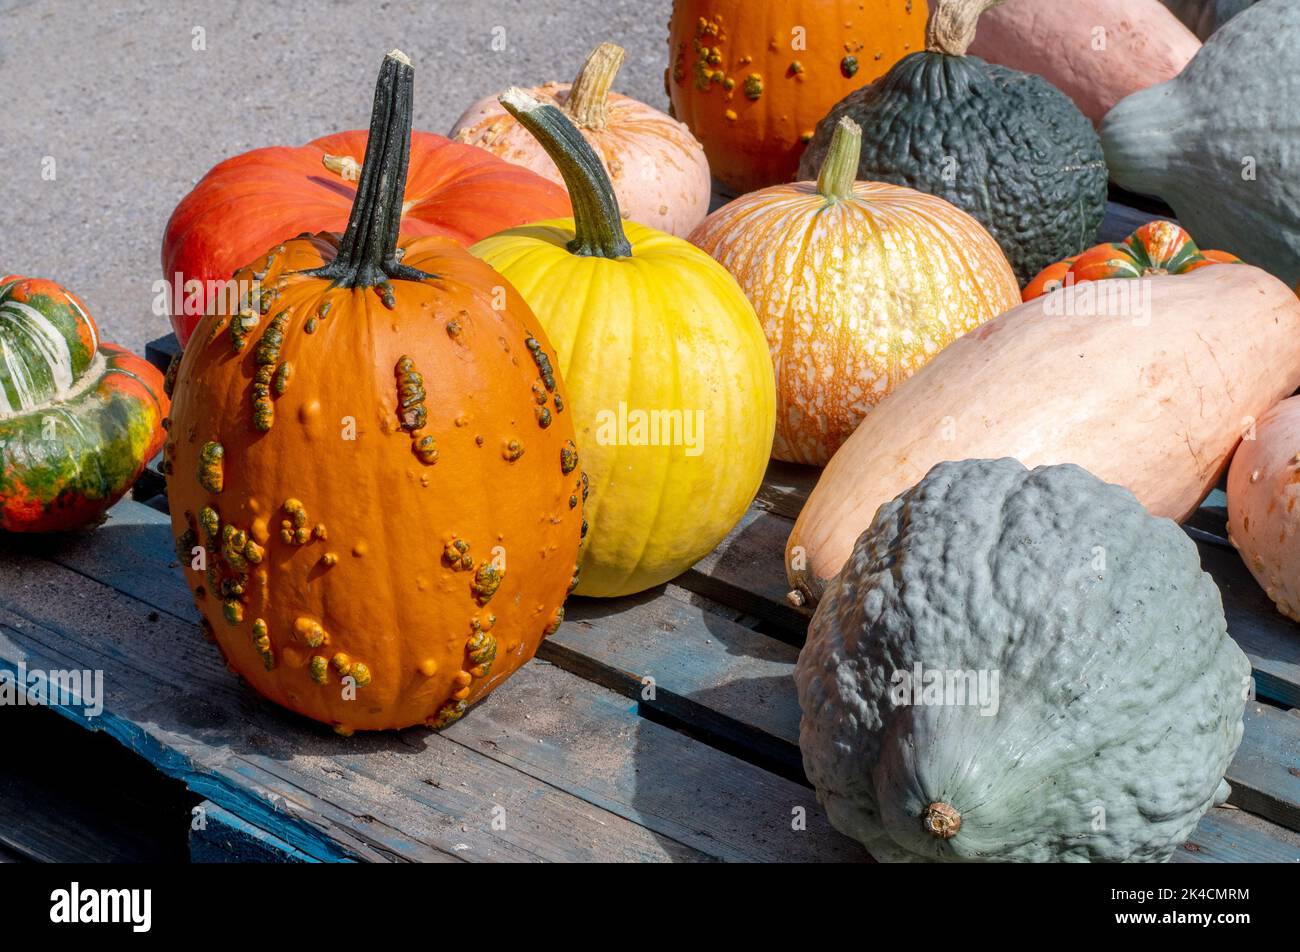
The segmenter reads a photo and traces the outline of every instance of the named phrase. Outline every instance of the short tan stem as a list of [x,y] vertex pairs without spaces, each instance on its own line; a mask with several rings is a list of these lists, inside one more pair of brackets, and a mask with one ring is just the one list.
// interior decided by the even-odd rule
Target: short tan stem
[[573,82],[563,107],[564,111],[580,128],[603,129],[607,123],[608,98],[614,81],[625,57],[625,50],[616,44],[605,42],[596,47],[588,56]]
[[955,836],[960,829],[962,824],[961,814],[947,803],[935,802],[927,806],[921,817],[923,828],[930,834],[938,839],[947,840]]
[[927,51],[963,57],[975,39],[978,20],[983,13],[1004,0],[933,0],[932,7],[926,29],[926,47]]

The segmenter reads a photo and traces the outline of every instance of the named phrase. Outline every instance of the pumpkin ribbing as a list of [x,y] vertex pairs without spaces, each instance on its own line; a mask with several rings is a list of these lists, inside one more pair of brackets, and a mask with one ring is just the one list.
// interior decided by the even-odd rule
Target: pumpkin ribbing
[[[702,147],[684,124],[645,103],[610,91],[626,52],[614,43],[602,43],[590,52],[572,83],[547,82],[526,91],[537,99],[556,106],[575,124],[605,166],[626,218],[683,237],[707,215],[711,194],[710,171]],[[562,184],[562,173],[524,124],[518,123],[495,94],[472,103],[456,122],[450,134],[454,140],[472,145]]]

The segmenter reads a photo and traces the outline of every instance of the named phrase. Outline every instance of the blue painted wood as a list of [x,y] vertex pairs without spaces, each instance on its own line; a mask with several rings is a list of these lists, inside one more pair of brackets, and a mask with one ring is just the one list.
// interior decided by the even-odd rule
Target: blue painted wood
[[1300,830],[1300,718],[1269,705],[1251,702],[1247,704],[1245,715],[1245,731],[1241,745],[1226,777],[1234,789],[1228,802],[1292,830]]
[[1300,845],[1283,831],[1264,822],[1242,816],[1240,812],[1222,808],[1216,808],[1207,813],[1189,840],[1170,860],[1175,863],[1300,863]]
[[190,860],[197,863],[247,863],[251,862],[302,863],[317,863],[318,859],[210,801],[205,801],[196,808],[199,812],[191,826],[189,838]]

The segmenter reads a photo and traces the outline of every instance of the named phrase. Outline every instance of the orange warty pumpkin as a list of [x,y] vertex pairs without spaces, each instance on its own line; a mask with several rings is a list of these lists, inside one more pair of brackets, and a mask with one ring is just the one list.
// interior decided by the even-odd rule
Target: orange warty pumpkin
[[771,187],[742,197],[713,213],[689,239],[729,269],[755,307],[768,339],[776,375],[778,407],[773,455],[779,460],[824,465],[872,408],[955,338],[1020,303],[1020,294],[1011,266],[995,240],[972,217],[940,198],[895,185],[855,181],[862,131],[847,117],[838,124],[818,181]]
[[528,306],[497,273],[446,237],[399,239],[400,203],[408,158],[413,70],[396,50],[384,62],[377,87],[367,154],[346,234],[304,235],[279,245],[235,276],[255,286],[243,308],[218,308],[205,318],[179,366],[164,464],[179,558],[208,631],[238,674],[273,701],[341,730],[445,726],[526,661],[562,618],[562,602],[575,579],[586,481],[578,465],[574,433],[550,343]]
[[794,179],[800,157],[817,124],[843,96],[883,75],[903,56],[923,49],[927,9],[923,0],[706,0],[675,0],[669,28],[669,65],[664,78],[675,116],[685,122],[703,145],[714,176],[739,194]]
[[[173,283],[171,324],[183,346],[218,294],[212,290],[273,245],[304,232],[341,232],[347,223],[368,138],[364,129],[326,135],[300,147],[266,147],[229,158],[211,169],[174,210],[165,230],[161,254],[164,279]],[[520,167],[432,133],[415,132],[411,139],[410,170],[401,208],[403,236],[443,235],[465,246],[507,227],[571,213],[564,189]]]

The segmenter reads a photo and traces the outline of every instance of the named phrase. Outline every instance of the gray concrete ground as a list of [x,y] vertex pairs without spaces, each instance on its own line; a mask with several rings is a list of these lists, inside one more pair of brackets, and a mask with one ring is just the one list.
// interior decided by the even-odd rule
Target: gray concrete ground
[[[309,0],[0,0],[0,272],[52,278],[81,294],[108,338],[134,349],[169,330],[166,318],[153,313],[153,283],[160,277],[159,250],[163,228],[175,204],[210,167],[225,157],[264,145],[297,145],[329,132],[366,126],[377,66],[388,49],[402,48],[416,64],[415,126],[444,134],[470,101],[506,87],[570,79],[587,51],[602,39],[616,41],[629,52],[616,89],[666,109],[662,80],[671,0],[459,0],[455,2],[368,2]],[[506,50],[492,50],[503,29]]]

